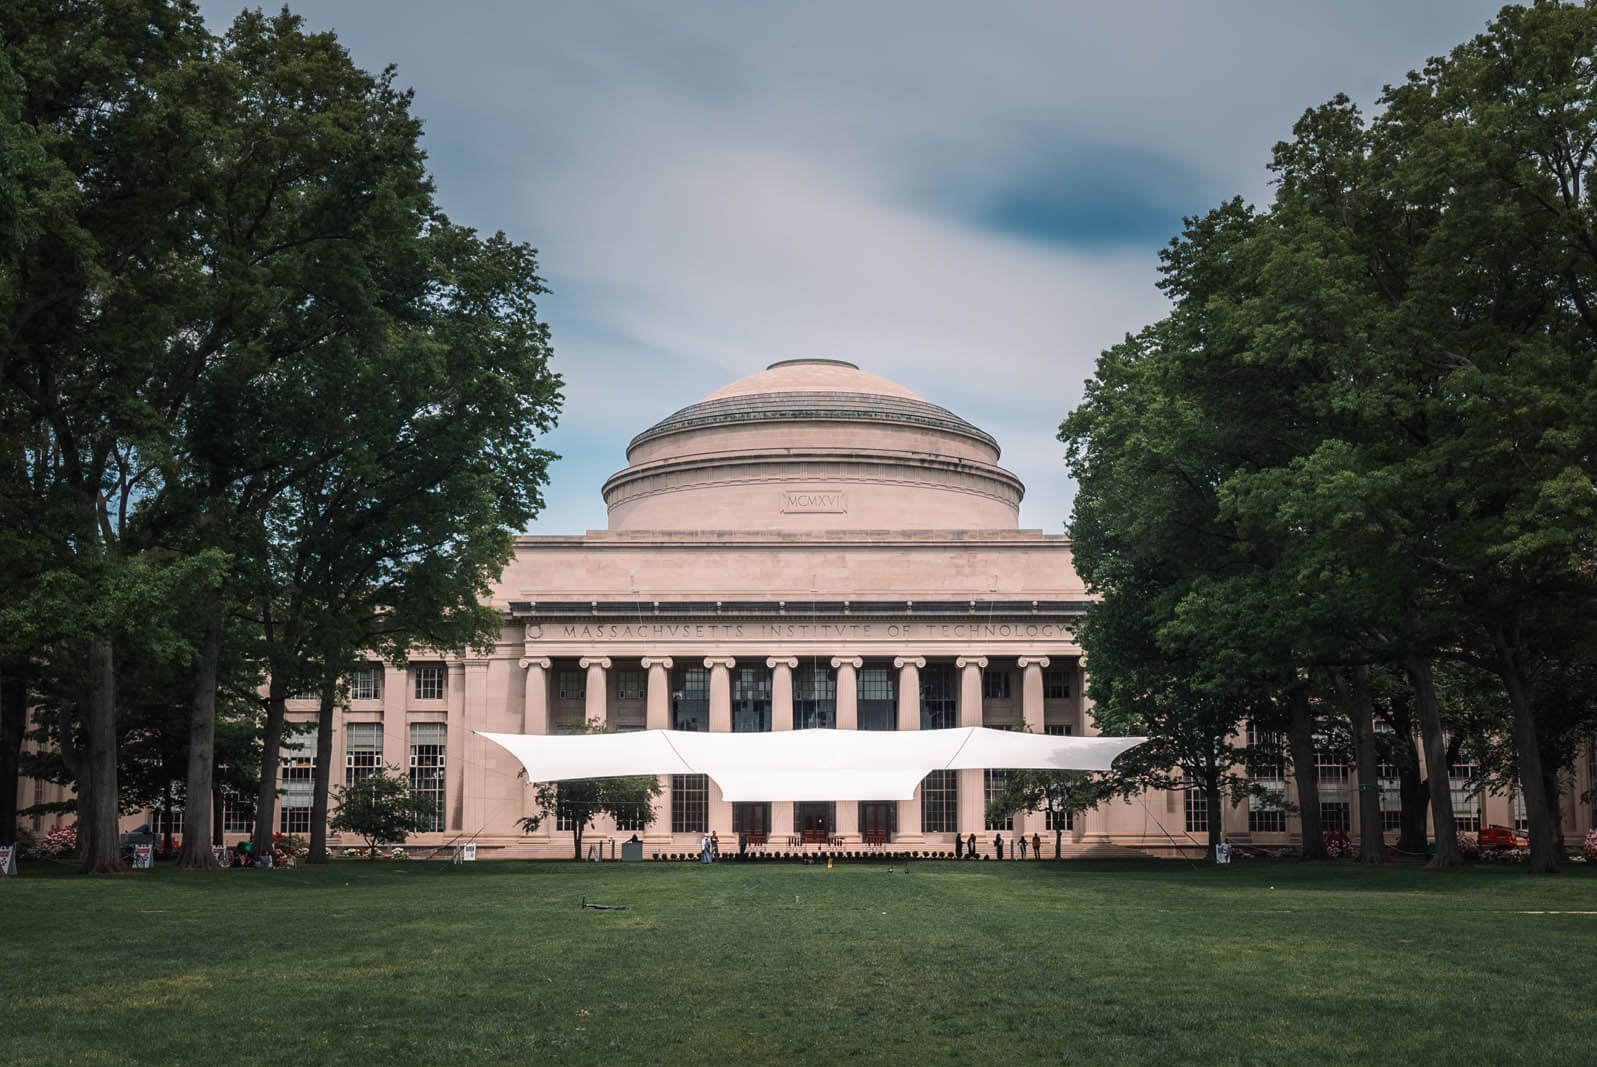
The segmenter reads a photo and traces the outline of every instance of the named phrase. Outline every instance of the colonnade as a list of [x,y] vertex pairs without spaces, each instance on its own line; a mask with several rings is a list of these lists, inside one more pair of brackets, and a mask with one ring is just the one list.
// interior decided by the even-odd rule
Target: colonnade
[[[760,663],[771,672],[771,731],[794,730],[794,672],[801,662],[798,655],[740,656],[713,654],[700,657],[645,655],[630,659],[646,671],[645,729],[672,729],[671,671],[679,665],[701,663],[708,673],[708,720],[710,732],[732,732],[732,672],[742,661]],[[556,657],[566,664],[574,660],[585,674],[584,717],[609,723],[609,676],[619,658],[605,655],[569,656],[526,655],[518,664],[526,671],[523,733],[546,734],[556,730],[549,693]],[[929,662],[925,655],[901,654],[871,658],[874,663],[890,661],[897,672],[895,729],[922,729],[921,674]],[[1044,734],[1044,670],[1052,663],[1049,655],[1018,655],[1014,660],[1020,674],[1019,720],[1001,723]],[[987,655],[951,656],[958,675],[957,724],[962,727],[983,725],[983,674],[991,660]],[[836,673],[835,722],[838,730],[858,729],[858,675],[867,658],[858,654],[841,654],[824,659]],[[982,770],[958,770],[958,828],[963,834],[976,833],[985,846],[985,784]],[[920,789],[914,800],[898,802],[895,841],[909,844],[923,839]],[[713,781],[709,783],[709,829],[730,842],[733,828],[731,805],[723,801]],[[770,832],[777,840],[794,833],[794,805],[790,802],[772,803]],[[846,840],[859,834],[856,805],[839,797],[834,831]],[[668,841],[671,831],[669,794],[661,796],[654,820],[644,835],[646,840]],[[1022,830],[1042,830],[1042,816],[1022,817]]]

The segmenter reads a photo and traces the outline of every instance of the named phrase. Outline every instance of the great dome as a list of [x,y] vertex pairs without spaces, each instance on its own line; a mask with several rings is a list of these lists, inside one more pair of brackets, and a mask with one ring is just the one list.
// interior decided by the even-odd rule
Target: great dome
[[991,436],[951,412],[886,379],[839,360],[786,360],[718,389],[699,402],[680,409],[633,438],[627,449],[628,467],[609,479],[603,489],[612,530],[1015,529],[1023,487],[1014,475],[996,465],[1000,448]]

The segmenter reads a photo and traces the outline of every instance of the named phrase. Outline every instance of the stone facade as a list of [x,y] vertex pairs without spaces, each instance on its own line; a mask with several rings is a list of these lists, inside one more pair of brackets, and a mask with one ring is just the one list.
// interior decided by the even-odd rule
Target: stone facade
[[[631,441],[627,467],[605,483],[610,528],[578,536],[523,536],[491,596],[506,620],[498,647],[490,657],[417,657],[406,667],[372,663],[335,719],[333,782],[346,781],[379,764],[406,767],[414,785],[442,799],[437,829],[414,840],[421,852],[471,840],[483,855],[570,857],[572,836],[551,821],[529,836],[515,825],[529,811],[531,791],[515,758],[472,732],[556,733],[596,719],[612,729],[788,730],[814,726],[909,730],[943,726],[1025,727],[1036,732],[1095,734],[1074,627],[1088,604],[1066,537],[1017,528],[1021,482],[999,466],[999,445],[990,435],[902,387],[837,360],[781,362],[675,412]],[[768,849],[818,848],[817,837],[847,848],[951,849],[955,830],[990,850],[994,830],[983,818],[989,773],[959,770],[926,780],[912,802],[730,805],[699,775],[665,779],[652,824],[640,831],[602,819],[585,837],[607,849],[637,831],[648,853],[690,853],[709,830],[731,849],[739,833]],[[1064,835],[1065,854],[1201,850],[1210,815],[1177,790],[1116,803],[1078,818]],[[1215,816],[1233,841],[1269,846],[1295,841],[1296,819],[1229,805]],[[286,753],[280,826],[300,832],[309,827],[308,756]],[[1321,770],[1330,815],[1356,824],[1357,783],[1346,767]],[[1483,823],[1515,824],[1511,799],[1459,797]],[[1564,822],[1572,833],[1593,819],[1574,799],[1597,772],[1586,758]],[[1051,856],[1054,832],[1042,815],[1026,814],[1001,832],[1041,835]],[[290,718],[315,719],[315,701],[290,701]]]

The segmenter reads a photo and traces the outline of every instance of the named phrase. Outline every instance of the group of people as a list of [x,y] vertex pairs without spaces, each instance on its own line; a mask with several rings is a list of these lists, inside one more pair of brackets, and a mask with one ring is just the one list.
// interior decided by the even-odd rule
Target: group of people
[[701,863],[707,864],[719,860],[719,841],[716,831],[712,831],[703,837],[701,843]]
[[[1024,834],[1016,834],[1011,849],[1011,858],[1026,859],[1028,844],[1033,857],[1041,860],[1042,844],[1039,834],[1034,833],[1029,840]],[[978,858],[978,843],[975,833],[970,833],[968,840],[957,834],[955,838],[955,859]],[[996,833],[992,842],[995,858],[1003,860],[1005,851],[1005,842],[1001,833]]]

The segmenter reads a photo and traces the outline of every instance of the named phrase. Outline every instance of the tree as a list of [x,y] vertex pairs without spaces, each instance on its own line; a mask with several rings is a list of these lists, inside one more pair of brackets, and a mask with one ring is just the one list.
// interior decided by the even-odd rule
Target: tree
[[1051,816],[1055,835],[1055,859],[1061,855],[1063,828],[1073,817],[1091,810],[1115,793],[1105,780],[1090,772],[1056,771],[1033,769],[1012,769],[1005,772],[1002,789],[987,805],[987,821],[994,823],[1006,823],[1017,811],[1043,812]]
[[3,494],[7,516],[28,514],[30,559],[11,604],[36,623],[23,631],[46,640],[32,647],[65,649],[81,666],[84,681],[74,705],[81,744],[67,755],[76,779],[84,872],[119,871],[118,828],[116,647],[142,624],[163,584],[154,561],[143,561],[125,539],[129,514],[152,489],[155,468],[174,432],[174,399],[184,394],[194,339],[190,302],[200,287],[201,265],[195,254],[198,202],[209,181],[214,82],[206,59],[211,40],[192,5],[148,0],[142,3],[14,4],[7,7],[0,89],[7,173],[0,233],[0,313],[6,336],[0,351],[0,436],[7,447]]
[[[638,827],[647,827],[654,819],[653,801],[662,791],[657,776],[620,776],[536,783],[533,801],[534,812],[518,821],[524,833],[534,833],[546,819],[554,818],[558,825],[568,826],[573,833],[574,859],[582,860],[582,835],[596,817],[606,815]],[[608,732],[601,720],[589,719],[577,732],[590,734]]]
[[403,843],[410,834],[430,830],[437,807],[431,799],[413,794],[396,764],[334,790],[336,810],[329,823],[332,830],[357,834],[366,842],[369,857],[375,857],[379,843]]
[[[21,2],[9,9],[0,72],[0,303],[8,338],[0,353],[0,504],[26,521],[0,530],[2,677],[22,679],[42,671],[88,681],[62,708],[63,759],[81,800],[87,870],[115,870],[116,766],[119,650],[151,617],[175,620],[189,666],[186,797],[192,822],[205,826],[213,773],[219,661],[232,643],[254,641],[273,677],[333,678],[363,650],[400,658],[412,644],[448,651],[492,640],[499,620],[479,601],[537,508],[550,454],[534,444],[553,422],[560,390],[532,297],[542,292],[531,248],[455,226],[436,209],[408,93],[354,65],[332,34],[308,34],[292,13],[244,12],[223,39],[211,36],[188,0],[91,1],[65,6]],[[258,847],[268,845],[284,692],[275,685],[266,702]],[[204,834],[189,834],[182,863],[210,865]],[[16,701],[6,698],[0,742],[12,743]]]

